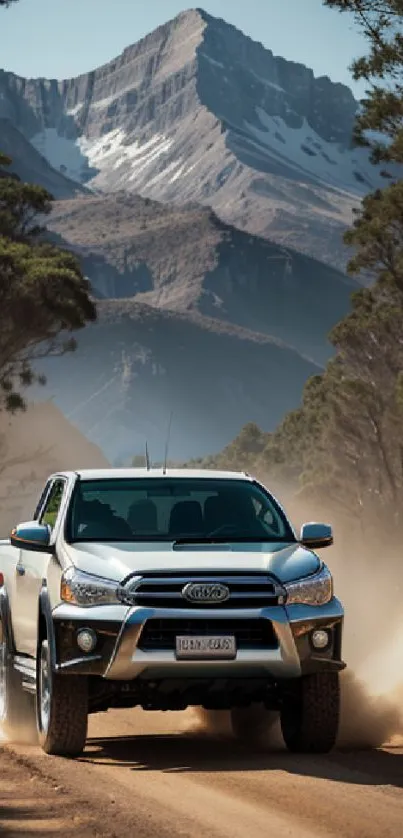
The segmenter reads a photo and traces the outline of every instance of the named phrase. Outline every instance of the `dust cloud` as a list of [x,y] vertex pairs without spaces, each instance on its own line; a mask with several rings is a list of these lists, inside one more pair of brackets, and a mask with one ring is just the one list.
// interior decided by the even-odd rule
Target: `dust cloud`
[[371,684],[358,677],[348,669],[342,674],[341,713],[338,748],[375,748],[390,743],[397,737],[403,737],[403,690],[397,689],[388,693],[383,692],[379,695],[372,692],[373,688]]
[[[380,661],[374,661],[372,671],[365,667],[365,675],[348,668],[341,673],[341,711],[339,733],[337,747],[342,750],[377,748],[387,744],[403,744],[403,667],[398,665],[398,658],[389,657],[389,664],[396,677],[396,686],[390,689],[385,682],[377,680],[376,673]],[[182,731],[195,735],[227,738],[232,735],[230,717],[227,711],[209,711],[198,707],[185,713]],[[278,717],[273,724],[272,715],[256,704],[253,708],[253,717],[267,715],[267,731],[260,739],[260,744],[274,750],[284,749],[284,745]],[[400,647],[400,657],[403,649],[403,632],[395,647]],[[347,630],[345,646],[348,650],[348,632]],[[348,660],[348,652],[343,656]]]
[[399,583],[403,582],[403,571],[392,555],[388,556],[387,539],[382,556],[349,541],[342,531],[339,546],[335,537],[335,545],[323,557],[333,573],[336,594],[343,603],[345,610],[343,656],[348,668],[341,674],[341,711],[338,748],[375,748],[389,743],[396,738],[403,743],[403,619]]

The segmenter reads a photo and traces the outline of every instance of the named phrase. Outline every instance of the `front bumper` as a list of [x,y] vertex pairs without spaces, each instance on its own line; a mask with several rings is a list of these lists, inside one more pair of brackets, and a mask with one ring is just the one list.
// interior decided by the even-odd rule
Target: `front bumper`
[[[65,604],[58,605],[53,612],[56,657],[55,668],[59,673],[98,675],[109,681],[130,681],[137,679],[149,681],[180,678],[266,678],[275,680],[297,678],[302,674],[323,669],[343,669],[345,665],[341,659],[341,642],[344,613],[338,598],[334,598],[326,605],[317,607],[298,605],[243,609],[191,609],[128,607],[123,605],[81,608]],[[213,622],[219,628],[221,624],[225,633],[227,621],[240,626],[255,625],[268,632],[269,642],[260,641],[258,647],[253,648],[253,639],[248,641],[248,649],[238,645],[236,658],[232,660],[205,659],[193,660],[177,660],[174,648],[144,648],[143,638],[146,625],[166,625],[168,620],[188,627],[192,620]],[[97,644],[92,653],[83,654],[77,645],[76,634],[79,628],[92,628],[97,634]],[[332,642],[324,652],[314,651],[310,641],[311,631],[317,628],[326,628],[331,632]]]

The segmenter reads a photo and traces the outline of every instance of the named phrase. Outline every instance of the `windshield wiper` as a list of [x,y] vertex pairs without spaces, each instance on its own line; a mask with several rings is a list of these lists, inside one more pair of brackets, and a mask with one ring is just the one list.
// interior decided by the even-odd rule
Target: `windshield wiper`
[[200,545],[208,544],[221,543],[225,544],[232,543],[273,543],[284,542],[289,543],[290,539],[289,538],[285,539],[280,537],[276,538],[268,536],[232,536],[217,535],[215,536],[188,537],[181,537],[174,540],[173,547],[190,544],[202,544]]

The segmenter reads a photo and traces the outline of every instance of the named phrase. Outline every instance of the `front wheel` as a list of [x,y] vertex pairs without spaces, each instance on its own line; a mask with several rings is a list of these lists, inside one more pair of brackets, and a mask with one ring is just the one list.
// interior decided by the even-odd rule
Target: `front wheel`
[[295,688],[284,696],[280,718],[283,737],[289,751],[302,753],[329,753],[336,743],[339,725],[340,703],[340,695],[339,674],[335,672],[320,672],[304,676],[295,684]]
[[87,735],[88,711],[88,682],[86,676],[59,675],[52,670],[48,640],[44,639],[41,643],[38,655],[37,688],[37,724],[40,744],[46,753],[54,755],[75,757],[81,754],[85,746]]

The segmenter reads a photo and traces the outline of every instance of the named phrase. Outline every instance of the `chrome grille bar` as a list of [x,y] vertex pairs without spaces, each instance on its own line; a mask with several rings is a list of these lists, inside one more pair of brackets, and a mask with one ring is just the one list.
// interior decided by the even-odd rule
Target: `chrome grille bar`
[[[228,601],[221,603],[219,607],[231,608],[240,607],[261,607],[265,605],[273,605],[283,601],[284,589],[274,580],[266,574],[260,573],[242,576],[216,572],[210,575],[204,572],[199,574],[191,573],[178,576],[172,575],[149,575],[142,577],[136,576],[135,580],[127,579],[125,584],[120,588],[121,598],[128,603],[154,607],[194,608],[195,604],[188,601],[182,594],[182,590],[189,582],[206,583],[221,583],[228,587],[230,594]],[[196,606],[210,608],[211,605],[200,602]]]

